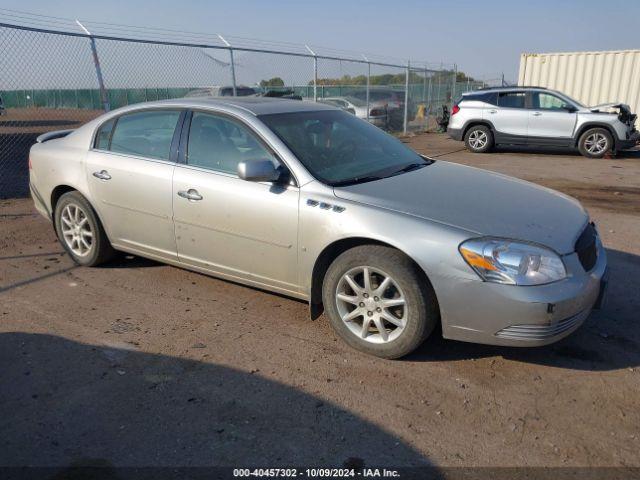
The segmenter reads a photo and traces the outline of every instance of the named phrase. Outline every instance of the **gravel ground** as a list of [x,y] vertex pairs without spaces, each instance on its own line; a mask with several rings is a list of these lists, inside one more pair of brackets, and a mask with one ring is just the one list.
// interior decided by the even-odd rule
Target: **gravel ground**
[[416,353],[401,361],[378,360],[351,350],[335,337],[325,317],[310,322],[305,303],[134,257],[124,257],[99,269],[78,268],[63,253],[48,222],[34,213],[30,200],[0,200],[0,465],[244,465],[279,466],[291,464],[339,465],[532,466],[640,466],[640,159],[636,154],[596,161],[563,152],[536,153],[514,149],[473,156],[443,135],[427,134],[405,140],[417,150],[447,160],[506,173],[564,191],[581,199],[599,226],[608,250],[611,271],[610,296],[606,309],[594,313],[579,331],[556,345],[534,349],[510,349],[446,341],[434,335]]

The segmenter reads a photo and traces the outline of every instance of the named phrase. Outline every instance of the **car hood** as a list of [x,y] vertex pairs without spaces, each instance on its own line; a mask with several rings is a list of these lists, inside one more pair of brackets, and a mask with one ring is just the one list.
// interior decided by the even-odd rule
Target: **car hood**
[[589,111],[596,113],[607,112],[613,109],[618,109],[623,112],[630,113],[631,111],[630,106],[626,104],[622,103],[604,103],[593,106],[588,107]]
[[515,239],[538,243],[550,247],[560,254],[566,254],[574,251],[574,243],[588,220],[588,215],[578,201],[559,192],[524,181],[488,171],[442,161],[438,161],[421,169],[375,181],[343,187],[334,188],[335,195],[340,198],[408,214],[463,229],[479,236],[492,236]]

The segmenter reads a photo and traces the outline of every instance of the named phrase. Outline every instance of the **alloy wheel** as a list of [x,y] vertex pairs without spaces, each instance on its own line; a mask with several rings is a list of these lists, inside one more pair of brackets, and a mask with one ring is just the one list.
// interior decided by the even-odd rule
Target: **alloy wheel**
[[60,224],[64,240],[69,249],[76,255],[80,257],[84,257],[90,254],[93,248],[94,242],[94,235],[86,212],[78,205],[70,202],[62,211]]
[[607,150],[608,146],[608,140],[604,134],[597,132],[589,135],[585,140],[585,148],[590,154],[597,155],[601,154]]
[[406,327],[408,315],[408,307],[404,294],[395,280],[389,275],[381,270],[368,266],[360,266],[351,269],[342,276],[336,288],[335,299],[339,315],[347,328],[356,336],[368,342],[375,343],[387,343],[396,339]]
[[470,133],[469,138],[469,143],[471,147],[475,150],[479,150],[485,147],[488,141],[487,135],[484,131],[480,130],[475,130]]

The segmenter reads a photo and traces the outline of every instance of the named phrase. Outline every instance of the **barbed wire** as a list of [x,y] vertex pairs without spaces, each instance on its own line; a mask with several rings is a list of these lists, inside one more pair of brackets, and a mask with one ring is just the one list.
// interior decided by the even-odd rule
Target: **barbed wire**
[[[67,33],[79,31],[76,20],[80,21],[92,35],[121,37],[148,41],[205,44],[212,47],[226,48],[227,46],[218,33],[188,31],[169,28],[123,24],[95,20],[79,19],[72,19],[50,15],[38,14],[25,11],[4,8],[0,8],[0,17],[5,19],[9,23],[30,27],[46,29]],[[292,42],[251,38],[239,35],[221,35],[235,49],[260,50],[267,50],[306,56],[310,55],[307,47],[311,47],[312,51],[318,56],[333,57],[345,57],[341,60],[358,62],[367,61],[374,63],[393,63],[401,66],[409,63],[416,68],[455,70],[455,63],[433,62],[421,60],[408,60],[397,57],[330,47],[313,44],[300,44]]]

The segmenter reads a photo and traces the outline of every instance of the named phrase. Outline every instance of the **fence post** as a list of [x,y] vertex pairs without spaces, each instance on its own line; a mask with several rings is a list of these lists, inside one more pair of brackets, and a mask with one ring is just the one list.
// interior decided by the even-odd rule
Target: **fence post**
[[433,74],[429,76],[429,81],[428,88],[427,101],[429,112],[431,111],[432,107],[432,84]]
[[[423,89],[422,102],[424,103],[426,102],[427,74],[427,68],[425,64],[424,72],[423,85]],[[425,107],[426,109],[426,104]]]
[[365,55],[362,55],[363,59],[367,62],[368,69],[367,73],[366,86],[366,118],[368,122],[370,119],[370,84],[371,68],[371,64],[368,59]]
[[408,129],[408,111],[409,89],[410,63],[410,60],[407,63],[405,78],[405,92],[404,111],[403,132],[406,136]]
[[225,44],[229,51],[230,57],[231,75],[233,94],[233,96],[237,96],[237,88],[236,81],[235,66],[233,49],[229,43],[227,42],[225,38],[218,34],[218,36],[224,44]]
[[451,100],[452,105],[456,94],[455,91],[457,83],[457,64],[454,64],[454,68],[452,85]]
[[103,109],[107,112],[110,110],[110,106],[108,98],[103,79],[101,68],[94,37],[91,34],[84,26],[80,21],[76,19],[76,22],[81,29],[88,35],[90,42],[91,49],[98,82]]
[[317,94],[318,72],[318,66],[317,57],[314,51],[307,45],[305,45],[305,48],[310,52],[313,57],[314,63],[314,87],[313,91],[314,97],[314,102],[317,102]]

